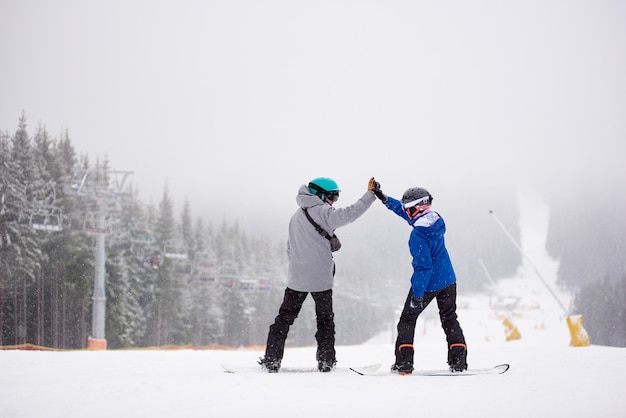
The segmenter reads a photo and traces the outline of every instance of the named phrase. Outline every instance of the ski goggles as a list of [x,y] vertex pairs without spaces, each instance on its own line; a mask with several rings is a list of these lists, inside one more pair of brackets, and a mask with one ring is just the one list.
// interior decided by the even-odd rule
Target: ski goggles
[[430,206],[428,205],[423,205],[421,206],[417,206],[406,208],[405,211],[410,218],[414,218],[415,217],[421,213]]
[[339,197],[339,191],[329,191],[331,192],[327,192],[326,195],[327,199],[332,201],[334,202],[338,201]]

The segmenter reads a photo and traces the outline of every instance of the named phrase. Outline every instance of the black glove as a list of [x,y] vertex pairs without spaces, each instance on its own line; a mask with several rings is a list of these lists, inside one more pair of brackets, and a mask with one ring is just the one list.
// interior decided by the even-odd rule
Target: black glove
[[375,181],[373,177],[370,180],[370,186],[369,188],[375,195],[383,204],[386,204],[387,200],[387,196],[382,192],[381,187],[379,182]]
[[418,313],[422,311],[424,307],[423,306],[423,299],[421,298],[415,297],[415,296],[411,294],[411,297],[409,303],[409,310],[413,313]]
[[388,203],[387,202],[387,196],[379,189],[373,191],[376,197],[384,204]]

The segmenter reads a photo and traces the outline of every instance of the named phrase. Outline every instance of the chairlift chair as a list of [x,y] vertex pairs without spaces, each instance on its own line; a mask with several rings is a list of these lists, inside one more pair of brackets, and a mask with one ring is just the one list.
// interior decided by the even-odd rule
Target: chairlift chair
[[30,224],[33,229],[38,230],[52,232],[57,232],[63,230],[62,223],[62,219],[61,210],[53,207],[46,208],[48,209],[43,208],[31,213],[30,218]]

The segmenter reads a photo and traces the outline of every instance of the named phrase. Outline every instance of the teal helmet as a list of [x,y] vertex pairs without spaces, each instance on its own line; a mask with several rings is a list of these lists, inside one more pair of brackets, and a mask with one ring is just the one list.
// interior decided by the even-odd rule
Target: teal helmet
[[308,185],[309,191],[313,194],[318,196],[323,201],[327,198],[330,200],[334,201],[338,200],[340,190],[337,183],[332,179],[323,177],[319,177],[314,179],[310,181]]

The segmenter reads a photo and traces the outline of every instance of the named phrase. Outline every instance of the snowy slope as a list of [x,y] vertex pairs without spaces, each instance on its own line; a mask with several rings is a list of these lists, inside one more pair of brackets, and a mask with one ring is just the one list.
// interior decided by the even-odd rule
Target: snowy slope
[[[545,330],[535,332],[534,338],[510,342],[488,342],[474,338],[467,320],[470,366],[481,367],[509,361],[511,368],[505,375],[464,377],[366,377],[342,370],[332,373],[226,374],[219,365],[224,362],[251,366],[262,353],[258,351],[171,351],[42,352],[0,351],[0,416],[5,417],[159,417],[318,417],[322,414],[331,417],[353,416],[358,417],[404,416],[523,417],[613,417],[624,416],[623,390],[626,385],[626,349],[595,346],[570,349],[567,339],[541,338]],[[360,346],[338,347],[339,366],[358,365],[381,361],[386,368],[394,360],[392,343],[372,343]],[[434,330],[418,337],[415,366],[428,369],[444,367],[445,345],[441,331]],[[314,366],[315,348],[286,349],[284,365]]]
[[[496,376],[444,377],[360,376],[346,370],[347,366],[359,366],[379,362],[386,368],[393,362],[393,328],[364,345],[337,347],[340,370],[333,373],[250,373],[228,374],[219,365],[223,363],[253,366],[262,352],[249,350],[221,351],[100,351],[50,352],[0,351],[0,418],[23,417],[191,417],[387,417],[391,416],[438,417],[626,417],[626,402],[623,397],[626,384],[626,349],[595,346],[577,348],[569,347],[570,338],[560,305],[536,276],[536,268],[562,304],[569,307],[571,296],[555,287],[557,264],[544,253],[546,210],[537,204],[522,211],[524,222],[522,248],[535,267],[523,266],[517,277],[501,281],[486,295],[460,295],[458,313],[468,344],[469,367],[486,367],[509,362],[512,368],[505,374]],[[418,321],[416,336],[416,368],[433,369],[445,367],[446,344],[432,305]],[[285,366],[315,366],[315,347],[287,348],[283,362]],[[517,326],[523,338],[513,341],[505,341],[504,316]]]

